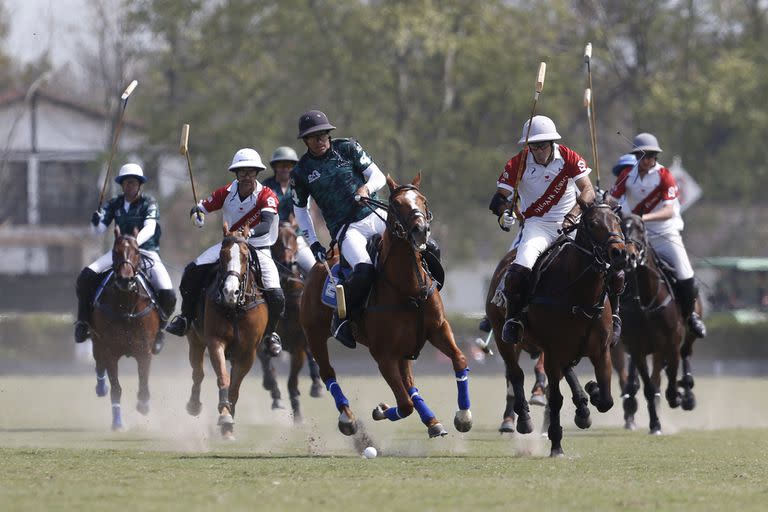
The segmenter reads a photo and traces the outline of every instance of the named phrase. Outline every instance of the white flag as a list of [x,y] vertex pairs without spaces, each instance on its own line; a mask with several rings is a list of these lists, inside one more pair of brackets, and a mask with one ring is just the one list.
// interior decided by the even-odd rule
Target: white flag
[[686,171],[682,165],[680,156],[674,155],[672,164],[669,169],[676,181],[679,188],[679,200],[681,212],[683,212],[699,199],[702,194],[702,189],[698,184]]

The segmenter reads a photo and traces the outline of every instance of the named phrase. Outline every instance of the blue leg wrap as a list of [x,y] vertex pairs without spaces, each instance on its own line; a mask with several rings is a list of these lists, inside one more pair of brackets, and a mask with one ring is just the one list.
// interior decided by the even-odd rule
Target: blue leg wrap
[[349,402],[343,393],[340,387],[335,378],[330,378],[325,381],[326,389],[330,392],[334,399],[336,406],[339,411],[345,406],[349,406]]
[[401,416],[397,407],[390,407],[384,411],[384,415],[391,421],[397,421],[403,418]]
[[466,410],[470,409],[470,402],[468,384],[468,380],[469,368],[465,368],[464,370],[457,371],[455,374],[457,382],[458,394],[458,406],[460,410]]
[[433,412],[428,407],[423,399],[419,394],[417,388],[411,387],[408,391],[409,394],[414,406],[414,408],[418,413],[422,422],[427,425],[435,416]]

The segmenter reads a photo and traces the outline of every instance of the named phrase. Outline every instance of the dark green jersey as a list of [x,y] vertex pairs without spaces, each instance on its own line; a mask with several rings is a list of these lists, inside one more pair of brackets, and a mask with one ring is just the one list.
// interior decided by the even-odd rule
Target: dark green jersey
[[278,199],[278,213],[280,222],[290,222],[290,215],[293,214],[292,188],[289,184],[284,194],[282,188],[274,176],[265,180],[262,184],[274,191]]
[[[357,141],[350,139],[332,139],[329,151],[321,157],[314,157],[308,152],[303,155],[292,171],[293,201],[296,206],[306,208],[310,196],[314,199],[321,211],[331,236],[335,238],[338,231],[345,224],[358,221],[371,214],[370,209],[362,207],[354,201],[355,192],[367,181],[363,173],[373,162]],[[370,193],[371,198],[376,198],[376,193]]]
[[124,195],[121,194],[110,200],[105,206],[104,209],[105,216],[102,222],[108,226],[113,220],[123,234],[133,234],[134,228],[140,231],[144,226],[146,220],[154,220],[158,222],[155,231],[154,235],[141,245],[140,249],[159,252],[159,242],[161,235],[161,231],[159,223],[159,209],[156,201],[152,196],[146,195],[142,195],[130,204],[128,211],[124,210]]

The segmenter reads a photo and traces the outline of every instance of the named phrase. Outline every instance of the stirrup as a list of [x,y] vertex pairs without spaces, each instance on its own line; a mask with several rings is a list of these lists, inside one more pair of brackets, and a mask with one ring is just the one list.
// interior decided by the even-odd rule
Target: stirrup
[[90,329],[88,323],[81,320],[75,321],[75,328],[74,337],[76,343],[82,343],[86,341],[90,338]]
[[277,333],[273,332],[272,333],[265,335],[261,342],[265,344],[264,347],[265,353],[272,357],[278,356],[282,351],[281,339]]
[[[352,349],[356,348],[356,342],[351,331],[351,324],[349,319],[345,319],[338,324],[333,326],[332,332],[334,337],[345,346]],[[334,315],[334,325],[336,320]]]
[[504,323],[502,331],[502,341],[505,343],[515,344],[522,340],[523,323],[519,319],[513,318],[509,318]]
[[180,337],[185,335],[189,327],[189,323],[186,317],[182,315],[177,315],[170,323],[165,330],[172,334]]

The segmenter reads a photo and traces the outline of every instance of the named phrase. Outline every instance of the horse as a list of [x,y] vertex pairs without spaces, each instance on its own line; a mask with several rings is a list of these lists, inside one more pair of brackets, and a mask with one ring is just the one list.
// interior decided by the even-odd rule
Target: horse
[[[520,355],[524,351],[528,352],[532,357],[538,355],[537,362],[534,369],[535,381],[531,397],[530,404],[546,406],[542,431],[548,430],[550,409],[545,395],[540,392],[548,389],[546,373],[544,367],[545,357],[541,350],[526,339],[515,345],[505,343],[500,339],[505,317],[505,306],[496,299],[500,284],[502,283],[507,269],[516,257],[516,249],[512,249],[501,259],[492,276],[485,303],[487,317],[491,327],[491,331],[505,365],[506,403],[502,416],[502,421],[498,430],[502,433],[511,433],[516,430],[523,435],[533,432],[533,425],[530,415],[529,402],[525,401],[524,380],[524,373],[519,364]],[[587,428],[591,426],[590,412],[588,406],[588,397],[581,388],[572,366],[566,369],[567,381],[573,394],[573,401],[576,407],[575,423],[581,428]]]
[[[650,434],[661,434],[661,425],[658,415],[656,398],[660,394],[661,368],[665,368],[668,380],[665,396],[670,407],[675,408],[681,405],[687,410],[693,409],[695,398],[691,389],[693,384],[688,361],[683,380],[678,384],[677,377],[680,361],[681,344],[684,338],[691,343],[694,336],[686,333],[685,323],[673,293],[673,288],[669,278],[662,269],[657,256],[648,241],[644,223],[638,215],[630,214],[625,216],[622,222],[627,247],[628,261],[626,286],[621,298],[621,316],[624,327],[621,337],[631,356],[628,380],[622,391],[625,422],[625,429],[635,429],[634,416],[637,409],[636,394],[639,388],[637,377],[638,371],[642,381],[650,419]],[[647,361],[648,354],[652,356],[653,370],[650,376]],[[678,386],[683,387],[683,394],[678,390]]]
[[[387,208],[386,228],[383,234],[377,259],[377,271],[365,310],[356,321],[355,337],[357,342],[366,346],[394,395],[397,405],[393,407],[381,402],[372,412],[372,419],[397,421],[410,415],[415,409],[426,427],[429,438],[447,435],[447,431],[431,411],[415,386],[411,360],[416,359],[427,340],[452,361],[458,388],[458,409],[454,418],[454,427],[461,432],[470,431],[472,424],[469,395],[467,360],[456,344],[451,327],[445,315],[437,281],[425,268],[425,256],[432,218],[427,199],[420,190],[421,176],[419,172],[410,184],[400,185],[387,175],[390,194],[388,203],[361,197],[367,207]],[[327,271],[325,266],[315,265],[307,278],[301,304],[300,321],[320,369],[320,374],[339,411],[338,428],[343,435],[355,435],[359,425],[337,379],[329,358],[327,342],[330,332],[332,310],[321,302]],[[338,261],[335,255],[330,263]]]
[[[222,437],[227,440],[234,440],[234,423],[235,409],[239,396],[240,385],[252,366],[266,327],[268,312],[259,284],[260,275],[246,237],[249,232],[247,225],[231,233],[225,222],[217,272],[212,282],[204,288],[205,301],[200,301],[202,309],[187,334],[193,383],[186,411],[191,415],[199,416],[202,406],[200,399],[200,386],[204,376],[203,361],[206,348],[217,379],[219,392],[218,411],[218,424]],[[231,363],[231,377],[226,367],[227,358]]]
[[[311,378],[310,396],[317,397],[322,396],[323,388],[317,364],[309,351],[307,341],[299,322],[299,310],[304,287],[304,277],[295,258],[298,252],[296,224],[285,222],[279,225],[277,242],[271,247],[272,258],[276,261],[280,277],[280,283],[286,297],[285,314],[278,326],[278,333],[281,337],[283,349],[291,354],[290,371],[287,383],[294,422],[299,425],[302,421],[299,397],[298,374],[307,360]],[[265,350],[259,350],[258,355],[263,371],[262,386],[270,393],[272,400],[272,409],[283,409],[282,396],[276,378],[276,371],[272,363],[273,359]]]
[[[586,204],[580,202],[582,214],[576,229],[575,241],[564,234],[538,260],[534,273],[537,277],[533,286],[524,320],[524,342],[543,350],[545,370],[549,384],[548,391],[549,423],[547,431],[551,444],[550,456],[563,456],[560,417],[563,398],[559,388],[560,381],[564,376],[574,394],[573,402],[577,406],[575,422],[581,429],[591,425],[586,398],[601,412],[607,412],[613,405],[610,388],[611,364],[609,341],[612,337],[612,314],[608,297],[608,273],[621,269],[625,265],[626,251],[619,218],[610,206],[601,202]],[[573,368],[583,356],[588,356],[595,369],[596,381],[589,381],[582,392]],[[502,342],[498,344],[506,363],[511,364],[521,347],[507,345]],[[500,340],[502,324],[498,321],[502,309],[498,306],[486,310],[494,316],[494,331]],[[522,371],[514,380],[516,400],[524,402],[522,394]],[[508,265],[514,258],[508,253],[498,267]],[[530,430],[530,419],[523,426],[523,431]],[[518,433],[522,429],[518,418]],[[496,284],[501,277],[496,275]]]
[[135,235],[122,234],[117,226],[114,230],[115,239],[112,251],[112,269],[99,287],[94,299],[94,307],[91,320],[93,347],[97,378],[96,392],[98,396],[105,396],[108,390],[106,383],[107,375],[111,386],[112,420],[112,431],[124,431],[120,405],[122,391],[118,376],[118,361],[123,356],[136,358],[139,380],[136,410],[143,415],[148,415],[150,394],[148,384],[149,374],[152,357],[151,349],[160,327],[160,313],[148,280],[141,270],[143,263]]

